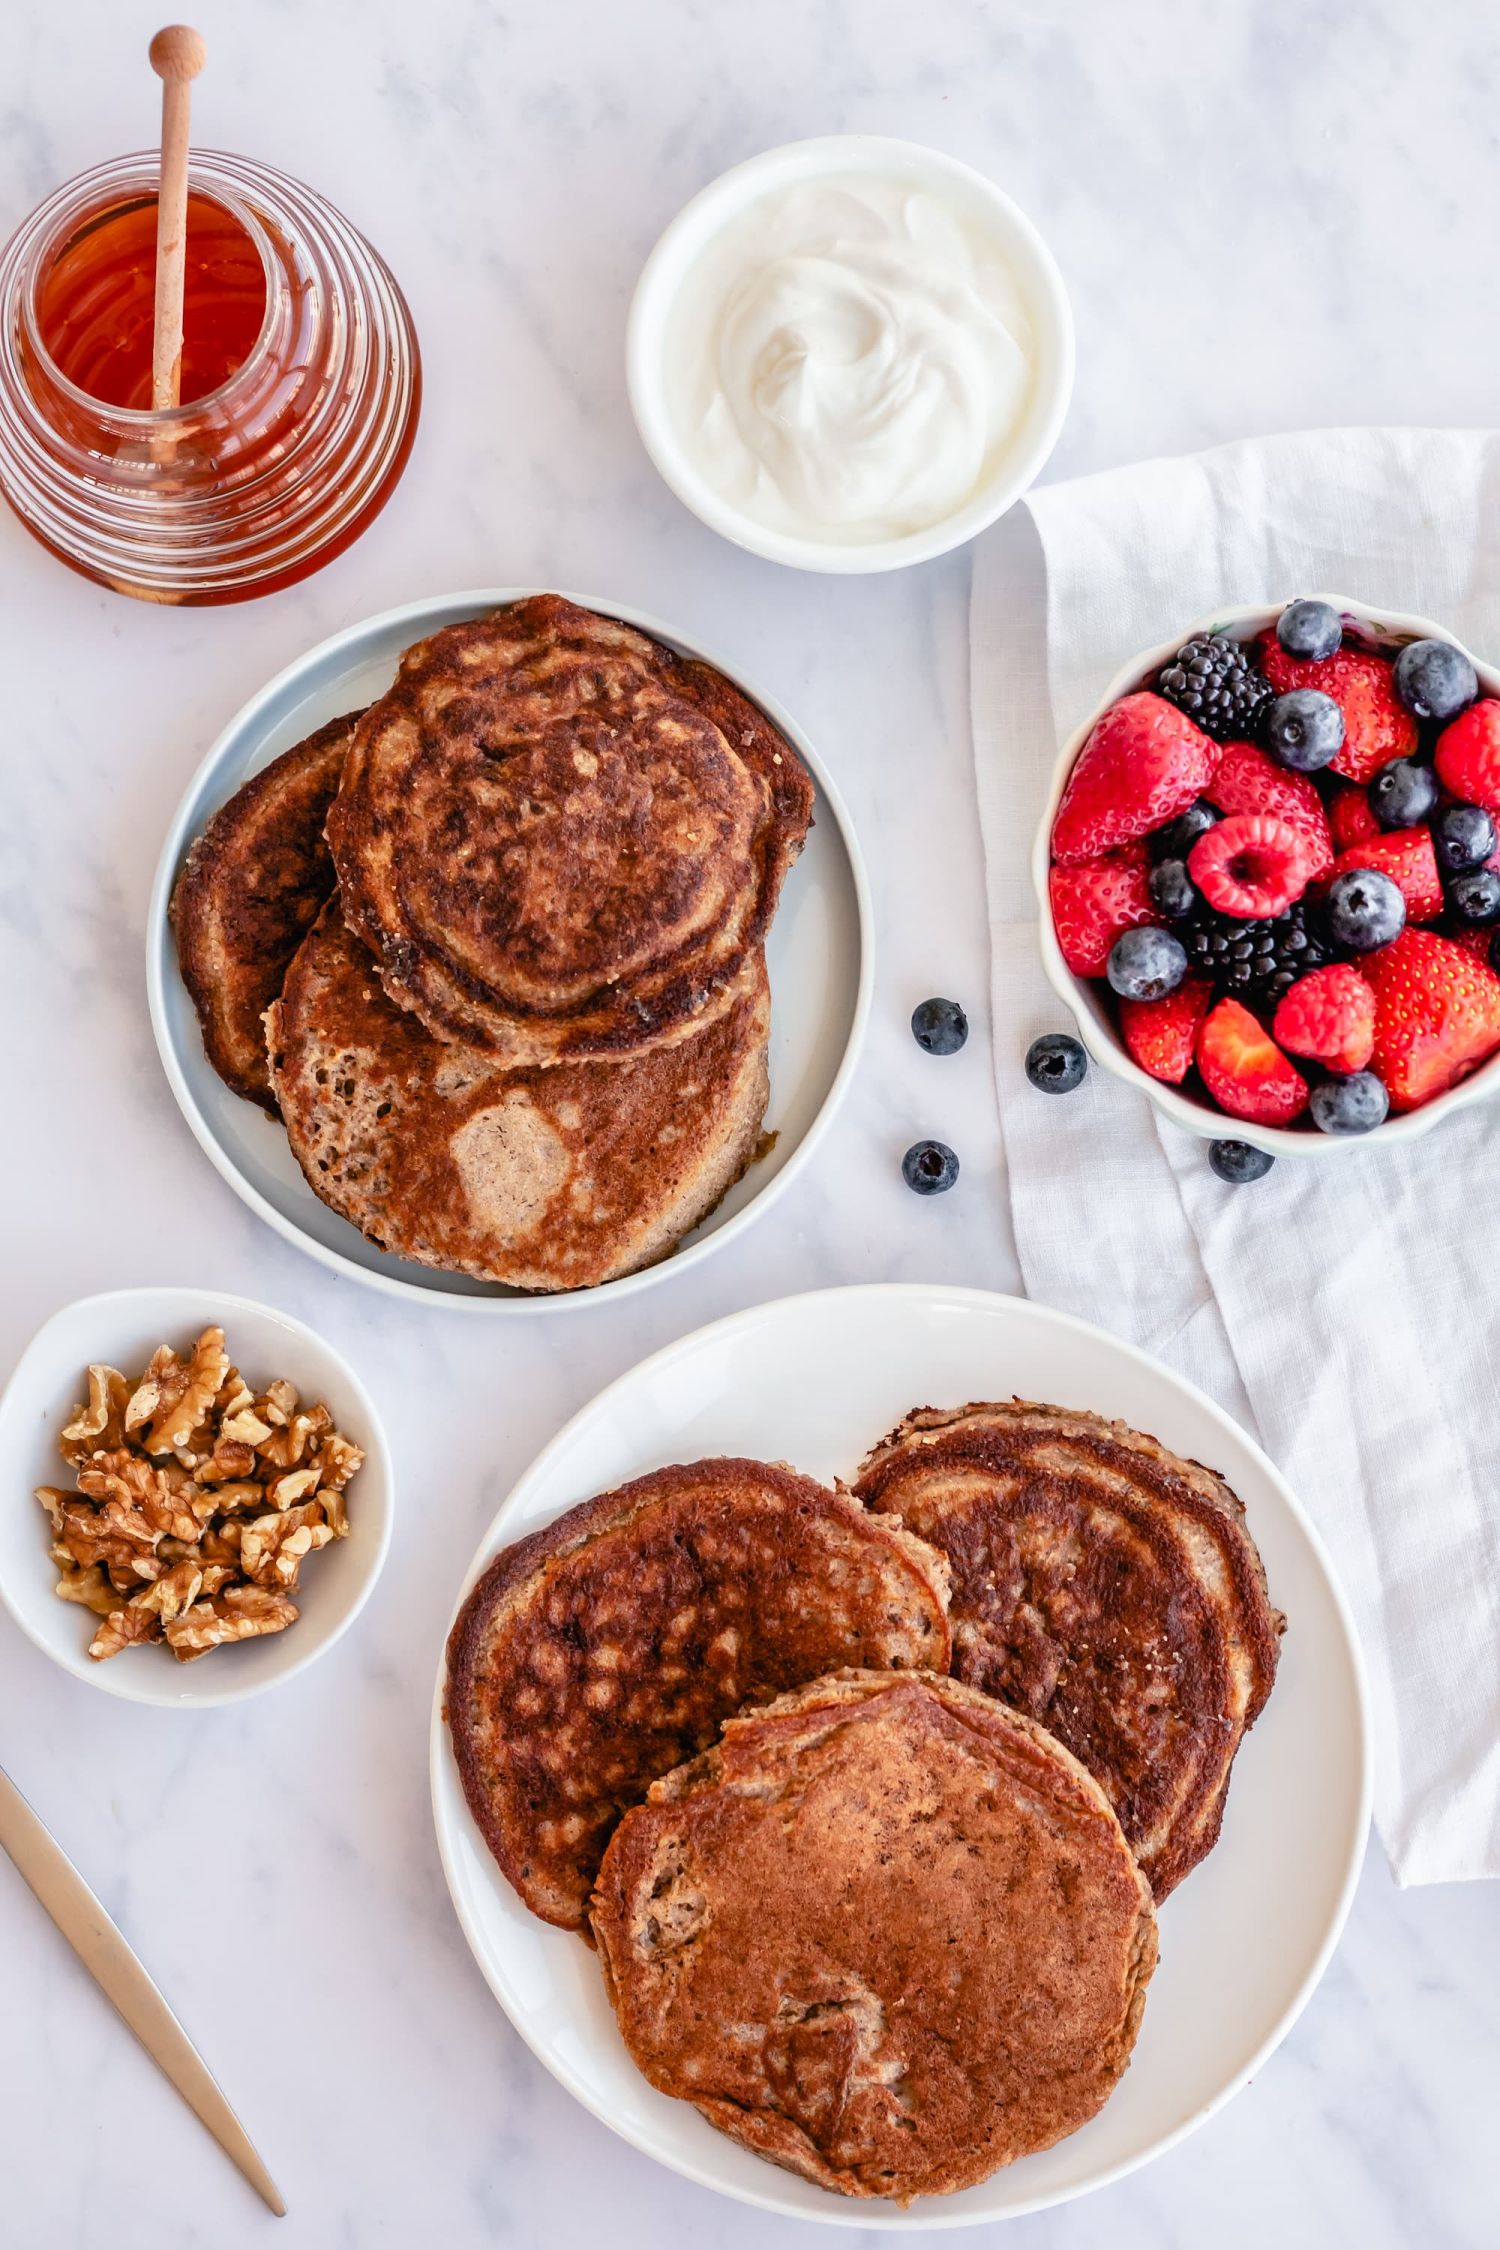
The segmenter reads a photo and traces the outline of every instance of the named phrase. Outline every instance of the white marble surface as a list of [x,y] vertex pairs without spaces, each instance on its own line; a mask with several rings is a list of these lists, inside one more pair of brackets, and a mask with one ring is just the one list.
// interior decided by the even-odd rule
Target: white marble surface
[[[131,606],[66,575],[0,514],[0,632],[8,696],[0,903],[6,953],[3,1361],[56,1304],[140,1279],[222,1284],[287,1306],[344,1346],[385,1399],[402,1489],[392,1562],[357,1632],[301,1681],[253,1706],[191,1717],[115,1704],[0,1632],[0,1753],[157,1972],[244,2113],[292,2205],[279,2233],[122,2032],[4,1862],[0,1862],[0,2242],[19,2250],[246,2250],[263,2242],[450,2250],[788,2244],[797,2233],[659,2173],[576,2108],[530,2059],[490,2000],[450,1913],[428,1824],[425,1732],[433,1663],[458,1573],[514,1474],[563,1417],[646,1349],[735,1306],[818,1283],[883,1275],[1014,1283],[986,1040],[982,902],[965,699],[965,557],[879,582],[803,579],[719,544],[661,489],[633,438],[620,375],[621,324],[634,272],[660,225],[715,170],[781,138],[861,127],[927,139],[992,170],[1049,233],[1075,295],[1080,383],[1054,476],[1259,430],[1342,421],[1493,419],[1500,299],[1490,284],[1500,36],[1488,6],[1309,8],[1304,0],[1134,6],[1079,0],[1022,9],[908,0],[566,0],[515,10],[484,0],[208,0],[199,131],[305,175],[365,226],[408,287],[427,354],[427,412],[407,481],[366,541],[308,586],[251,607],[193,615]],[[731,651],[804,719],[839,774],[871,858],[884,955],[865,1066],[812,1171],[746,1241],[625,1307],[492,1327],[394,1305],[329,1275],[255,1222],[211,1171],[173,1108],[147,1031],[141,962],[144,911],[159,834],[205,743],[249,691],[318,636],[383,606],[443,588],[548,580],[641,604]],[[1372,1854],[1343,1946],[1300,2026],[1246,2094],[1168,2159],[1094,2201],[1015,2225],[1029,2250],[1280,2242],[1292,2250],[1473,2250],[1496,2239],[1500,1900],[1492,1888],[1399,1895]],[[152,134],[153,87],[141,59],[157,13],[116,0],[18,1],[8,16],[0,228],[70,172]],[[953,1063],[923,1059],[904,1029],[911,1003],[935,989],[967,1001],[977,1036]],[[899,1184],[899,1151],[925,1129],[952,1140],[966,1168],[952,1197],[921,1204]]]

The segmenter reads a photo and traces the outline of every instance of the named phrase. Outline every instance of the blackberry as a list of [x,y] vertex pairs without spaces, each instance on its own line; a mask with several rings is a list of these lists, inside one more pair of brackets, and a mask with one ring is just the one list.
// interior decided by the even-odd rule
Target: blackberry
[[1216,740],[1258,740],[1262,722],[1275,696],[1270,684],[1254,665],[1246,647],[1222,634],[1195,638],[1186,643],[1159,675],[1156,690]]
[[1247,1002],[1274,1007],[1297,979],[1328,961],[1327,947],[1308,923],[1303,903],[1299,902],[1275,919],[1243,919],[1206,912],[1187,925],[1179,925],[1178,933],[1188,953],[1190,966],[1211,979],[1218,990]]

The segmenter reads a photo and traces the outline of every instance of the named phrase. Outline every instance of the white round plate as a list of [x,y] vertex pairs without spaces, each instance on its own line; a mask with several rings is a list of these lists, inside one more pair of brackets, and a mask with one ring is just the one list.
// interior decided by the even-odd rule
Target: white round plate
[[1360,1661],[1350,1617],[1318,1535],[1268,1459],[1223,1411],[1141,1353],[1078,1321],[1017,1299],[949,1287],[893,1284],[832,1290],[769,1303],[702,1329],[647,1360],[603,1392],[564,1428],[521,1479],[484,1538],[464,1589],[500,1547],[538,1528],[570,1505],[662,1464],[724,1453],[786,1459],[817,1478],[850,1477],[864,1452],[913,1407],[1019,1395],[1121,1418],[1222,1471],[1243,1500],[1287,1629],[1276,1691],[1237,1760],[1220,1844],[1161,1910],[1161,1955],[1132,2064],[1103,2112],[1070,2139],[948,2199],[922,2200],[906,2212],[874,2201],[847,2202],[760,2160],[716,2132],[688,2106],[655,2092],[630,2064],[605,1998],[596,1959],[580,1939],[533,1919],[500,1875],[467,1811],[443,1719],[441,1662],[432,1719],[431,1768],[436,1829],[449,1888],[476,1960],[513,2024],[549,2069],[587,2108],[635,2146],[695,2181],[767,2210],[870,2230],[952,2228],[1030,2212],[1103,2185],[1164,2151],[1240,2090],[1289,2029],[1328,1962],[1356,1883],[1369,1818],[1370,1758]]
[[369,703],[390,687],[401,653],[416,640],[538,590],[512,588],[461,593],[389,610],[321,643],[289,667],[242,708],[208,753],[177,810],[164,843],[147,918],[147,985],[153,1029],[170,1088],[202,1148],[239,1196],[282,1235],[335,1269],[400,1297],[483,1313],[536,1313],[616,1299],[692,1265],[763,1212],[808,1160],[837,1106],[855,1066],[873,989],[872,923],[867,878],[846,810],[825,768],[790,716],[722,658],[648,615],[582,594],[566,597],[638,628],[681,653],[712,664],[752,699],[795,746],[816,783],[814,824],[803,853],[790,872],[766,949],[773,1004],[766,1132],[776,1140],[669,1260],[591,1290],[536,1295],[424,1267],[378,1249],[311,1193],[279,1125],[226,1087],[206,1060],[195,1013],[179,972],[168,915],[172,887],[188,847],[210,817],[254,772],[328,720]]

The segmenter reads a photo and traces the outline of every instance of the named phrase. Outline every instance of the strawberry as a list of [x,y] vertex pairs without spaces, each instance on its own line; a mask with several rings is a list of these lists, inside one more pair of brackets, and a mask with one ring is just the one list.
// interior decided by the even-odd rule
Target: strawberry
[[1418,745],[1418,723],[1396,698],[1392,665],[1376,653],[1348,646],[1321,660],[1295,659],[1283,650],[1273,631],[1261,636],[1256,645],[1261,666],[1279,696],[1296,687],[1312,688],[1331,696],[1344,712],[1346,740],[1332,762],[1331,771],[1362,784],[1384,765],[1412,753]]
[[1217,760],[1219,746],[1164,698],[1144,691],[1126,697],[1108,709],[1096,723],[1074,763],[1055,818],[1052,839],[1054,861],[1075,864],[1142,837],[1176,817],[1202,792]]
[[1049,876],[1049,893],[1055,931],[1066,963],[1076,975],[1104,976],[1111,947],[1124,930],[1160,919],[1148,888],[1149,858],[1145,844],[1139,842],[1075,866],[1053,866]]
[[1207,1014],[1198,1033],[1198,1065],[1207,1089],[1219,1106],[1231,1115],[1252,1122],[1281,1126],[1289,1124],[1306,1108],[1310,1093],[1307,1083],[1249,1010],[1233,998],[1224,998]]
[[1321,798],[1311,779],[1283,768],[1263,750],[1248,742],[1230,742],[1222,748],[1217,766],[1203,793],[1224,814],[1262,814],[1280,818],[1305,833],[1314,847],[1310,878],[1315,879],[1330,869],[1335,851]]
[[1276,1041],[1290,1052],[1319,1061],[1335,1072],[1350,1073],[1364,1070],[1370,1060],[1374,1041],[1375,1010],[1373,993],[1363,977],[1349,963],[1339,962],[1314,970],[1294,983],[1277,1006],[1272,1028]]
[[1342,784],[1335,788],[1329,803],[1328,818],[1336,851],[1342,852],[1356,844],[1377,836],[1382,832],[1364,791],[1357,786]]
[[1491,938],[1496,934],[1493,926],[1456,926],[1442,933],[1451,943],[1458,945],[1489,966]]
[[1336,875],[1355,869],[1372,869],[1389,877],[1404,894],[1409,922],[1421,923],[1435,919],[1443,910],[1444,894],[1429,831],[1421,827],[1382,834],[1353,846],[1339,855],[1333,868]]
[[1209,979],[1190,976],[1173,992],[1153,1002],[1120,1001],[1120,1026],[1127,1050],[1140,1067],[1155,1079],[1180,1085],[1194,1060],[1198,1029],[1208,1009],[1213,989]]
[[1188,857],[1190,879],[1212,906],[1224,913],[1246,919],[1275,917],[1283,913],[1307,888],[1316,847],[1304,829],[1270,815],[1230,814],[1197,839]]
[[1500,812],[1500,700],[1488,697],[1473,704],[1446,728],[1438,740],[1434,761],[1438,777],[1457,798]]
[[1432,932],[1408,929],[1365,961],[1363,973],[1376,995],[1376,1022],[1372,1065],[1387,1087],[1393,1112],[1411,1111],[1463,1080],[1500,1046],[1500,978],[1463,946]]

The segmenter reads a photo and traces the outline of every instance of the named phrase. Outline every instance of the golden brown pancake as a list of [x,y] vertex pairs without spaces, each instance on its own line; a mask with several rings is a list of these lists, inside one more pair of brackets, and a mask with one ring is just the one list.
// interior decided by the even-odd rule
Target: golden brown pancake
[[761,952],[747,958],[724,1010],[686,1041],[621,1062],[563,1064],[547,1070],[506,1068],[490,1053],[437,1041],[383,992],[372,961],[330,904],[292,962],[266,1025],[272,1084],[294,1154],[314,1192],[381,1248],[427,1265],[542,1292],[593,1286],[661,1259],[717,1204],[754,1155],[766,1105],[770,995]]
[[761,713],[720,676],[616,622],[548,594],[448,628],[405,652],[394,688],[364,715],[327,823],[346,921],[375,955],[387,993],[441,1039],[485,1047],[512,1065],[623,1056],[687,1035],[717,1007],[766,933],[786,869],[801,847],[811,815],[812,785],[794,752]]
[[220,808],[190,848],[175,887],[170,912],[183,978],[199,1017],[208,1060],[233,1091],[275,1113],[266,1062],[262,1015],[279,990],[288,964],[333,888],[335,872],[322,831],[358,712],[329,722],[252,777]]
[[503,1872],[535,1914],[562,1927],[582,1928],[601,1852],[622,1810],[640,1799],[651,1782],[713,1740],[727,1715],[837,1666],[910,1667],[947,1664],[946,1579],[941,1560],[902,1530],[784,1466],[731,1458],[663,1468],[582,1505],[498,1555],[466,1598],[449,1640],[447,1714],[467,1802]]
[[1160,1901],[1206,1855],[1217,1839],[1234,1756],[1274,1685],[1282,1618],[1270,1603],[1261,1559],[1245,1526],[1243,1506],[1221,1477],[1117,1421],[1021,1401],[915,1412],[866,1459],[856,1489],[859,1497],[945,1552],[953,1574],[954,1675],[1036,1718],[1100,1781]]
[[1150,1892],[1102,1790],[1043,1728],[947,1677],[850,1672],[814,1683],[726,1724],[720,1744],[653,1785],[647,1803],[624,1814],[603,1858],[591,1920],[624,2043],[648,2079],[743,2145],[831,2190],[898,2201],[959,2190],[1074,2131],[1098,2111],[1128,2064],[1157,1950]]

